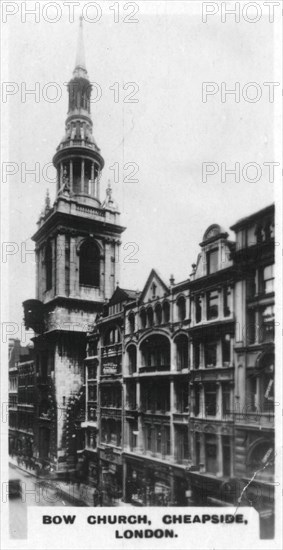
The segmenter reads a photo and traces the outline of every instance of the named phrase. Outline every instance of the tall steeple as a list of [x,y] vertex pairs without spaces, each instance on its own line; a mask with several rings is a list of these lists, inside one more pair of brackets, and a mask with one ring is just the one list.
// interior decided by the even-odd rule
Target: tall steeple
[[[93,125],[90,112],[91,86],[86,69],[82,33],[82,21],[80,21],[77,58],[73,74],[68,86],[69,104],[65,127],[65,133],[52,160],[57,171],[57,196],[51,208],[48,195],[44,210],[38,221],[36,233],[32,237],[35,243],[36,265],[36,298],[24,302],[26,327],[34,328],[36,335],[34,339],[37,375],[38,415],[35,430],[35,447],[37,457],[49,463],[52,470],[60,470],[60,475],[74,469],[81,457],[81,438],[73,440],[70,436],[68,410],[67,406],[84,385],[83,368],[86,352],[86,334],[93,325],[97,315],[103,312],[103,304],[113,295],[116,280],[119,280],[119,252],[121,235],[125,228],[120,225],[120,214],[112,199],[110,187],[107,192],[107,200],[102,206],[99,196],[100,175],[104,162],[92,133]],[[61,414],[40,415],[40,410],[46,410],[46,403],[50,403],[54,411],[61,410]]]
[[80,20],[80,22],[78,38],[77,47],[76,57],[75,68],[73,74],[75,76],[87,76],[86,64],[85,59],[85,50],[84,46],[83,29],[83,18],[81,15]]
[[104,161],[93,136],[93,123],[91,118],[90,103],[92,87],[88,75],[86,67],[83,34],[82,16],[80,20],[75,68],[74,67],[73,76],[68,85],[69,102],[68,111],[65,127],[65,134],[57,148],[57,151],[53,159],[54,166],[57,170],[57,196],[64,194],[74,196],[78,200],[83,200],[84,203],[88,202],[93,205],[100,206],[100,179],[101,171],[104,165]]

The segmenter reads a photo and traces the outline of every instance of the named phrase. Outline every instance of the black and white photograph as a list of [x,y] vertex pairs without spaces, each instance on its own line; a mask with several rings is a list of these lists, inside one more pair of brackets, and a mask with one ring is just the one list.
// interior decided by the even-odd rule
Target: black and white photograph
[[1,110],[2,114],[1,205],[1,508],[3,549],[171,549],[282,549],[282,274],[281,270],[282,228],[282,72],[282,2],[170,0],[29,1],[1,2]]

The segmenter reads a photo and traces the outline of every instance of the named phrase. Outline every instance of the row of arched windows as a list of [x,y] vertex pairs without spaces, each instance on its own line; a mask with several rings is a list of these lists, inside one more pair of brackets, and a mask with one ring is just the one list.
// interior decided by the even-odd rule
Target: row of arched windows
[[[146,338],[139,347],[141,364],[139,365],[140,369],[149,370],[170,370],[171,362],[175,363],[176,369],[179,371],[188,368],[189,360],[189,344],[187,335],[183,334],[179,334],[173,341],[175,351],[172,356],[172,362],[171,359],[171,344],[169,340],[165,335],[155,334]],[[126,350],[126,366],[127,374],[134,374],[137,370],[137,346],[134,344],[130,344]]]
[[[166,300],[163,304],[157,303],[155,307],[149,306],[140,310],[140,325],[142,329],[149,328],[155,325],[159,325],[169,323],[170,319],[170,305]],[[177,309],[177,321],[183,321],[186,317],[186,300],[184,296],[180,296],[176,301]],[[136,325],[136,321],[134,312],[130,312],[128,317],[129,327],[129,332],[132,333],[137,329]]]
[[[99,287],[100,283],[100,252],[97,244],[93,240],[89,239],[82,242],[79,251],[79,284],[83,286]],[[50,290],[53,285],[53,259],[52,246],[49,240],[45,249],[45,264],[46,286],[46,290]]]

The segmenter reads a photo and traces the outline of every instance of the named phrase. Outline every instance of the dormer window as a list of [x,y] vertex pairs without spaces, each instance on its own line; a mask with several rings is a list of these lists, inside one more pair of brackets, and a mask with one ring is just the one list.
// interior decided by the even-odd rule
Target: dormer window
[[218,250],[217,248],[207,252],[207,275],[214,273],[218,270]]
[[153,282],[151,286],[152,294],[152,299],[155,299],[156,295],[156,291],[157,285]]

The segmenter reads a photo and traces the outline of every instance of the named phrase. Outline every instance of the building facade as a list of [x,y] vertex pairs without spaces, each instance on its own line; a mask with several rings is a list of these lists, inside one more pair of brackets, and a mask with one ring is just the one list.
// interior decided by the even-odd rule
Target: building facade
[[225,505],[250,502],[244,489],[256,470],[256,475],[249,487],[249,495],[258,494],[259,486],[261,497],[255,506],[271,526],[274,504],[274,208],[270,206],[238,222],[231,227],[237,237],[235,241],[216,223],[205,231],[190,278],[176,284],[173,275],[167,284],[153,268],[141,292],[123,289],[118,287],[120,238],[125,228],[120,225],[120,215],[109,185],[104,202],[100,198],[100,184],[104,161],[94,137],[90,108],[91,86],[84,61],[82,31],[80,26],[77,58],[73,76],[68,85],[69,105],[64,135],[52,160],[57,174],[56,198],[52,207],[48,195],[34,235],[36,258],[36,298],[24,302],[26,327],[35,330],[33,359],[10,365],[10,443],[13,450],[13,431],[24,432],[26,453],[60,477],[84,481],[97,490],[97,502],[104,505],[119,505],[122,501],[137,506],[154,506]]
[[219,503],[225,500],[225,496],[221,494],[224,481],[230,480],[234,475],[233,452],[233,434],[234,370],[235,316],[235,291],[234,286],[235,272],[231,255],[235,243],[228,239],[228,233],[215,223],[207,229],[200,244],[201,250],[193,267],[189,288],[191,308],[190,340],[191,364],[189,380],[190,394],[190,442],[193,466],[193,470],[190,475],[193,501],[200,504]]
[[36,420],[35,445],[36,458],[63,475],[76,470],[81,476],[81,457],[83,433],[80,426],[84,416],[84,361],[86,354],[86,335],[93,323],[97,313],[101,312],[105,301],[112,296],[118,276],[120,236],[124,229],[119,223],[119,212],[112,198],[112,192],[109,185],[104,202],[100,201],[100,183],[104,161],[92,132],[93,126],[90,110],[91,86],[85,64],[81,20],[76,63],[72,78],[68,85],[69,105],[64,135],[53,158],[53,163],[57,173],[57,190],[53,207],[47,195],[44,211],[40,216],[37,230],[33,237],[36,255],[36,299],[27,300],[24,304],[26,327],[35,330],[34,340],[37,386],[40,403]]
[[124,450],[123,457],[124,479],[124,501],[139,505],[153,505],[186,504],[187,479],[186,471],[190,463],[190,456],[188,444],[188,427],[189,409],[188,394],[189,348],[188,330],[189,324],[189,301],[186,283],[174,286],[174,280],[172,276],[170,284],[166,285],[156,271],[152,270],[144,288],[137,300],[125,306],[125,346],[123,379],[124,391]]
[[[200,244],[200,252],[189,279],[176,284],[172,275],[168,286],[153,269],[142,292],[128,292],[127,300],[118,288],[89,335],[89,346],[94,345],[96,356],[87,358],[86,363],[96,361],[95,378],[96,457],[97,486],[104,492],[116,491],[115,475],[119,472],[119,489],[122,481],[123,501],[137,506],[156,505],[249,505],[253,503],[260,512],[262,533],[272,533],[274,501],[274,224],[274,205],[237,222],[231,229],[236,233],[236,241],[230,239],[228,233],[215,223],[207,229]],[[258,472],[248,490],[244,490],[256,467]],[[90,392],[86,392],[86,409],[90,406]]]
[[235,476],[246,484],[253,478],[249,486],[249,499],[260,513],[262,530],[267,533],[272,533],[274,518],[274,489],[275,445],[274,429],[275,401],[275,351],[274,347],[275,327],[275,319],[274,236],[274,206],[272,205],[237,222],[232,228],[236,236],[236,244],[232,256],[236,271],[235,290],[237,294],[236,307],[237,328],[235,342],[235,381],[234,442]]
[[35,406],[35,367],[33,357],[33,349],[29,346],[22,346],[20,340],[12,338],[9,342],[9,453],[13,456],[20,456],[23,460],[30,461],[33,457]]

